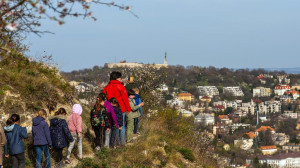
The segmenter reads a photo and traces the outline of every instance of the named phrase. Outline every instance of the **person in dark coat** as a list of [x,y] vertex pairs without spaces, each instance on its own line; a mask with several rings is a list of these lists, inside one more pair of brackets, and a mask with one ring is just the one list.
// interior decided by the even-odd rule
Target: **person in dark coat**
[[121,109],[120,110],[118,102],[116,98],[112,98],[108,101],[110,101],[112,106],[113,106],[115,114],[116,114],[118,125],[118,127],[113,127],[111,133],[110,146],[113,147],[117,145],[121,145],[121,133],[123,122],[123,117]]
[[50,134],[52,142],[52,146],[56,154],[55,161],[56,162],[55,167],[59,168],[60,167],[64,166],[63,159],[63,150],[68,144],[67,139],[71,142],[75,141],[74,140],[69,130],[68,125],[66,121],[66,111],[64,108],[60,108],[55,114],[55,116],[51,119],[50,120]]
[[4,149],[5,153],[5,157],[11,157],[12,159],[12,167],[15,168],[24,168],[25,166],[25,149],[23,139],[25,139],[28,137],[26,128],[19,125],[18,126],[20,118],[18,114],[14,114],[7,120],[6,125],[4,128],[7,141],[7,142]]
[[42,154],[43,151],[46,159],[46,166],[47,168],[51,168],[51,161],[49,149],[51,149],[52,143],[52,141],[50,135],[50,131],[48,125],[48,124],[45,120],[47,116],[47,114],[45,110],[43,109],[38,112],[38,116],[33,119],[32,134],[34,146],[36,153],[36,168],[41,168]]

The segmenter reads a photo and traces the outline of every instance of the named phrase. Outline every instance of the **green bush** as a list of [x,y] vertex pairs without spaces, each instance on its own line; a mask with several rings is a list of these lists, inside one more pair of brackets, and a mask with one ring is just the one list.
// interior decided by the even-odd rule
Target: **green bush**
[[182,148],[177,151],[180,152],[184,157],[186,159],[193,162],[194,160],[195,162],[195,157],[192,151],[192,150],[186,148]]

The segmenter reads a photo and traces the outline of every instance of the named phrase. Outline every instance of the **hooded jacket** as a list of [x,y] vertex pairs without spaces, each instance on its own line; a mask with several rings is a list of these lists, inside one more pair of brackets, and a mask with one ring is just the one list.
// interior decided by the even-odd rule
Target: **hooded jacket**
[[25,151],[25,149],[23,139],[25,139],[28,137],[26,128],[24,127],[22,127],[16,124],[14,124],[10,126],[5,126],[4,128],[7,141],[4,148],[5,150],[5,155],[14,155],[18,154],[26,152]]
[[[142,103],[140,96],[137,94],[136,93],[134,99],[137,105],[140,105],[138,104]],[[142,105],[141,107],[138,108],[140,109],[138,109],[140,113],[141,117],[143,114],[142,109]]]
[[66,121],[64,116],[60,115],[56,116],[50,120],[50,133],[52,142],[52,146],[55,148],[60,148],[58,149],[65,148],[67,145],[67,140],[66,138],[68,138],[68,140],[72,142],[73,140],[73,138],[69,130],[68,125]]
[[116,129],[117,127],[118,129],[118,123],[116,115],[113,107],[109,101],[105,101],[104,106],[107,110],[109,123],[110,123],[110,126],[113,126],[114,123]]
[[104,88],[103,93],[107,94],[107,96],[108,100],[114,97],[115,98],[116,98],[118,102],[123,113],[127,112],[131,112],[131,109],[129,104],[128,95],[126,90],[124,86],[124,83],[117,80],[111,80],[108,85]]
[[51,142],[50,132],[48,124],[43,117],[38,117],[40,116],[33,118],[32,134],[33,140],[35,146],[46,145],[52,146],[52,140]]
[[120,108],[116,106],[113,106],[115,114],[116,114],[117,120],[119,127],[122,127],[123,125],[123,117],[122,112]]
[[71,133],[75,133],[80,134],[82,133],[82,120],[81,116],[82,112],[82,108],[80,104],[74,104],[72,109],[73,113],[72,114],[68,119],[68,126]]

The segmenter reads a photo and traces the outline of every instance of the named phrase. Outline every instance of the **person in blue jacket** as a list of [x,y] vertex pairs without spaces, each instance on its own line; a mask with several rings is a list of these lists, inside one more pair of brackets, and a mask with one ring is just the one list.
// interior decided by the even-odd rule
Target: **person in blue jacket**
[[[141,99],[139,95],[139,89],[136,87],[135,87],[131,89],[135,92],[135,96],[134,99],[136,103],[137,104],[138,104],[142,103]],[[134,119],[134,134],[139,134],[139,117],[135,118]],[[143,114],[142,110],[142,107],[139,107],[138,112],[139,110],[140,116],[141,118]]]
[[47,168],[51,168],[51,161],[49,149],[51,149],[52,143],[50,135],[50,131],[48,125],[48,124],[45,120],[47,116],[47,114],[45,110],[43,109],[38,112],[37,117],[33,118],[32,134],[34,147],[36,152],[36,168],[40,168],[42,167],[41,163],[42,159],[42,153],[43,151],[46,159],[46,166]]
[[7,120],[5,128],[4,126],[6,140],[7,138],[7,142],[4,149],[5,153],[5,157],[11,157],[12,161],[12,167],[15,168],[24,168],[25,166],[25,149],[23,139],[25,139],[28,137],[26,128],[19,125],[19,121],[20,119],[19,115],[15,114],[14,114]]
[[68,125],[66,121],[66,111],[64,108],[60,108],[55,114],[55,116],[51,119],[50,120],[50,133],[52,142],[52,146],[56,154],[55,161],[56,162],[55,167],[59,168],[64,166],[63,159],[63,150],[66,146],[67,148],[67,139],[71,142],[75,141],[74,140],[69,130]]

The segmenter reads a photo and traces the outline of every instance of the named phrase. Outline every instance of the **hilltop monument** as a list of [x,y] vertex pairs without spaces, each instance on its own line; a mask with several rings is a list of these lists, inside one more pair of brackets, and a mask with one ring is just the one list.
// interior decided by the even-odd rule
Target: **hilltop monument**
[[118,63],[106,63],[105,62],[104,67],[109,68],[123,68],[127,67],[131,68],[142,67],[146,65],[154,66],[152,67],[158,69],[159,69],[163,67],[167,68],[168,67],[167,58],[167,52],[165,52],[164,63],[165,64],[147,64],[132,62],[121,61]]

